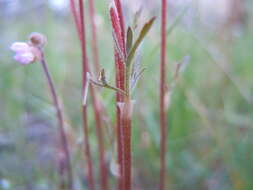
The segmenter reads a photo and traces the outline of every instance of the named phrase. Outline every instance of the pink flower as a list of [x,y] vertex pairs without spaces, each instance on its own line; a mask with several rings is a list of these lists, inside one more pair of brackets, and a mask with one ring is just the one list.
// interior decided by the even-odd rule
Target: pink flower
[[23,42],[22,42],[14,42],[11,46],[11,50],[12,50],[17,54],[14,57],[14,59],[22,64],[27,65],[25,64],[29,64],[35,61],[36,59],[36,54],[35,56],[33,48],[27,43]]

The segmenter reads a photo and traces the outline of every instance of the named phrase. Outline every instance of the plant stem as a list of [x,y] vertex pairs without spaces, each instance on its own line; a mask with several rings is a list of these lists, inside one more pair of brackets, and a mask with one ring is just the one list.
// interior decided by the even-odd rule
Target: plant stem
[[[124,26],[123,17],[119,18],[118,9],[119,7],[121,10],[121,5],[119,0],[115,0],[116,8],[112,7],[110,9],[111,22],[112,24],[114,41],[115,41],[114,45],[114,49],[116,77],[115,76],[116,83],[116,87],[124,91],[125,89],[125,67],[123,61],[125,59],[124,42],[124,36],[122,30],[122,25],[124,29]],[[117,104],[124,101],[124,97],[118,91],[116,94],[116,104],[117,102],[116,111],[116,124],[117,142],[118,162],[119,166],[119,170],[118,187],[119,190],[125,190],[123,180],[124,167],[123,162],[123,156],[124,152],[123,147],[123,134],[121,112],[120,108]]]
[[166,0],[161,0],[162,11],[161,12],[161,50],[160,77],[160,185],[159,189],[161,190],[165,190],[165,183],[166,165],[165,160],[166,162],[166,130],[167,124],[166,117],[165,96],[166,91],[165,87],[166,83],[166,36],[166,28],[167,8],[167,4]]
[[[91,87],[91,93],[93,105],[94,112],[96,119],[96,131],[98,140],[99,154],[100,175],[101,184],[101,190],[107,190],[107,173],[105,165],[104,146],[103,133],[101,125],[101,121],[100,112],[98,108],[99,105],[97,100],[95,97],[95,93],[92,86]],[[88,60],[87,58],[86,39],[85,29],[84,14],[83,0],[79,0],[80,24],[81,33],[80,40],[81,40],[82,58],[83,74],[82,72],[83,80],[83,88],[84,90],[87,84],[87,74],[89,70]],[[85,117],[86,119],[87,121],[87,117]]]
[[98,100],[97,102],[97,97],[94,89],[93,86],[90,86],[90,89],[92,100],[94,112],[96,124],[96,132],[98,141],[99,159],[100,174],[101,186],[100,190],[106,190],[108,189],[107,176],[107,171],[105,159],[104,139],[103,130],[101,120],[100,109],[101,111],[101,105],[100,107]]
[[123,104],[123,108],[121,108],[121,120],[122,127],[121,125],[122,130],[123,158],[122,162],[123,166],[123,186],[124,190],[131,190],[131,186],[132,182],[131,177],[131,167],[132,163],[131,152],[131,126],[132,112],[132,108],[133,104],[131,101],[129,95],[125,100]]
[[[83,72],[82,73],[82,84],[83,88],[82,92],[84,91],[86,84],[87,66],[86,67],[87,59],[85,43],[85,33],[83,19],[79,19],[83,17],[82,16],[81,14],[80,16],[75,5],[75,1],[74,0],[70,0],[71,11],[74,18],[75,24],[80,42],[81,42],[82,52],[82,57],[83,61],[82,68]],[[95,190],[95,187],[93,173],[93,166],[90,149],[89,139],[87,111],[87,107],[86,105],[82,105],[82,111],[83,125],[84,141],[85,155],[87,160],[88,172],[88,182],[90,190]],[[80,6],[80,1],[79,4]]]
[[41,61],[40,61],[44,71],[45,75],[47,79],[50,90],[55,108],[57,113],[57,117],[59,125],[60,136],[62,145],[62,148],[64,152],[66,161],[66,165],[68,180],[68,189],[71,190],[73,189],[73,179],[71,163],[69,150],[67,140],[66,134],[64,128],[64,123],[62,113],[60,108],[58,99],[55,88],[46,63],[43,52],[41,50]]
[[80,39],[81,35],[80,20],[78,16],[78,12],[76,8],[75,1],[76,0],[70,0],[70,9],[72,13],[74,20],[74,21],[77,31],[79,39]]
[[[120,173],[118,180],[118,189],[120,190],[124,190],[123,177],[124,168],[123,161],[123,151],[124,153],[123,146],[123,141],[124,143],[123,136],[122,122],[121,115],[121,111],[119,107],[117,105],[116,110],[116,119],[117,137],[117,145],[118,155],[119,171],[120,169],[119,175]],[[115,48],[115,57],[116,75],[116,87],[122,90],[124,90],[124,80],[122,83],[122,79],[124,79],[124,75],[122,78],[122,74],[124,74],[124,68],[123,64],[120,59],[120,57]],[[117,92],[116,95],[116,103],[121,102],[123,101],[123,97],[121,93]]]
[[85,153],[87,161],[88,173],[88,181],[89,189],[91,190],[95,190],[95,187],[93,173],[93,164],[92,162],[90,149],[89,138],[88,125],[87,120],[88,122],[87,115],[87,107],[86,105],[82,105],[82,112],[83,124],[84,142]]
[[98,75],[100,71],[99,58],[99,56],[97,44],[98,44],[97,39],[97,30],[95,20],[95,15],[94,0],[90,0],[88,1],[89,5],[89,13],[90,17],[91,27],[92,43],[91,41],[92,50],[93,60],[96,73]]
[[121,2],[121,0],[114,0],[116,7],[118,15],[120,27],[121,29],[121,35],[122,45],[122,49],[125,57],[126,55],[125,36],[125,24],[124,20],[122,7]]

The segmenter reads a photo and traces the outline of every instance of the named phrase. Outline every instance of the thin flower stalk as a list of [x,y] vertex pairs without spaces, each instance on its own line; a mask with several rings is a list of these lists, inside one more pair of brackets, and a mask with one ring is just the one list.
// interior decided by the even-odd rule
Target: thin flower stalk
[[[11,46],[11,50],[15,52],[14,59],[20,63],[20,64],[25,65],[31,64],[37,61],[41,63],[44,72],[48,83],[54,106],[56,111],[58,122],[59,128],[59,132],[61,144],[59,158],[59,163],[60,185],[61,189],[65,189],[72,190],[73,188],[73,179],[71,161],[68,144],[66,134],[64,128],[64,122],[62,112],[60,107],[59,102],[53,82],[52,78],[49,72],[42,48],[44,47],[47,42],[47,40],[45,36],[39,33],[34,32],[30,34],[28,42],[14,42]],[[66,184],[65,179],[67,176],[67,186]]]
[[[59,125],[60,135],[62,146],[65,156],[65,161],[68,179],[68,183],[67,188],[68,190],[72,190],[73,188],[73,179],[71,163],[69,150],[67,140],[66,134],[64,128],[64,122],[61,110],[56,92],[52,79],[49,73],[47,65],[42,51],[41,54],[41,61],[40,61],[47,79],[52,97],[55,108],[57,112],[57,116]],[[64,187],[65,185],[63,184],[62,186]]]
[[166,152],[167,132],[166,127],[167,129],[166,108],[165,96],[166,90],[166,45],[167,37],[166,33],[167,15],[167,1],[165,0],[161,0],[161,8],[162,6],[161,15],[161,47],[160,68],[160,181],[159,190],[165,190],[166,188],[165,184],[166,168]]
[[[64,122],[58,99],[55,88],[46,63],[43,51],[42,49],[47,42],[46,37],[39,33],[34,32],[30,34],[28,42],[16,42],[11,45],[11,48],[15,53],[14,59],[20,63],[20,64],[25,65],[33,63],[37,61],[41,63],[44,72],[47,80],[52,97],[54,106],[56,110],[57,117],[59,126],[59,130],[61,145],[60,152],[64,152],[59,157],[59,173],[61,177],[60,182],[60,187],[63,189],[73,190],[73,183],[72,170],[69,150],[67,140],[66,134],[64,128]],[[68,181],[66,186],[65,177],[67,177]]]

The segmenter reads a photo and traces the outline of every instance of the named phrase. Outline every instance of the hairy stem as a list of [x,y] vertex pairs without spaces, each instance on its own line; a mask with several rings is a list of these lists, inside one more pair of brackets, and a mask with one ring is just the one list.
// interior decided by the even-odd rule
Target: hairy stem
[[41,61],[40,61],[44,71],[50,90],[55,108],[57,113],[57,117],[59,126],[60,138],[61,138],[62,148],[64,152],[65,156],[66,167],[68,180],[68,190],[72,190],[73,188],[73,180],[71,163],[69,150],[67,140],[66,134],[64,128],[64,123],[62,114],[59,103],[55,88],[45,60],[44,56],[42,51],[41,50],[41,54],[42,56]]

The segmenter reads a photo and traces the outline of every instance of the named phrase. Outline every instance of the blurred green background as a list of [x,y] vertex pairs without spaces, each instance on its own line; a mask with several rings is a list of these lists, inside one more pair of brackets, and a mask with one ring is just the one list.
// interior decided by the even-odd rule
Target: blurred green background
[[[168,0],[168,26],[168,85],[176,84],[168,96],[170,103],[168,115],[167,188],[173,190],[253,190],[253,156],[252,152],[253,142],[253,109],[253,34],[253,2],[249,0],[182,0],[178,1]],[[58,180],[57,169],[57,150],[58,136],[54,111],[46,81],[39,63],[23,66],[13,60],[10,48],[11,43],[17,41],[26,41],[29,34],[34,31],[42,33],[47,37],[48,42],[45,48],[45,55],[59,95],[64,112],[64,117],[72,154],[72,161],[75,173],[75,181],[76,189],[87,189],[86,168],[82,147],[81,92],[81,55],[79,43],[67,1],[61,0],[44,1],[40,0],[0,0],[0,190],[42,190],[57,189]],[[143,11],[139,25],[143,25],[147,19],[154,15],[158,17],[152,30],[148,35],[141,49],[141,63],[146,69],[134,93],[136,102],[132,132],[134,190],[157,190],[159,179],[159,85],[160,1],[122,1],[127,24],[131,25],[134,13],[142,6]],[[109,14],[109,1],[96,1],[96,20],[98,35],[100,64],[105,70],[110,83],[114,83],[114,68],[113,47]],[[106,157],[110,176],[111,190],[116,188],[113,172],[116,158],[114,130],[115,114],[115,93],[109,90],[100,89],[98,94],[105,107],[104,128],[106,143]],[[98,177],[97,146],[94,126],[93,111],[89,106],[89,125],[92,154],[94,158],[96,174]],[[190,58],[186,68],[181,72],[177,81],[172,80],[177,64],[183,62],[185,55]],[[90,41],[91,28],[86,8],[88,57],[92,64]]]

